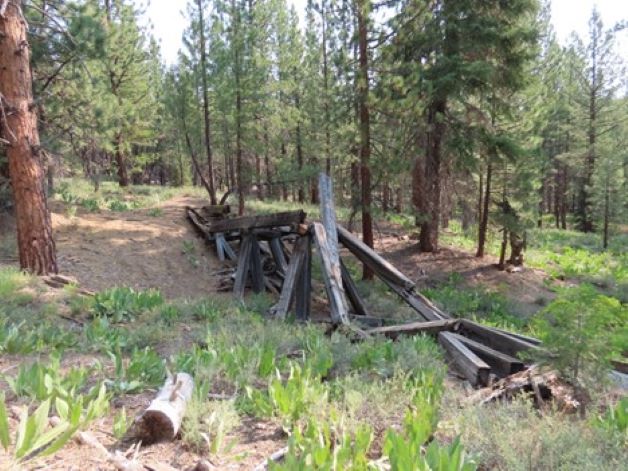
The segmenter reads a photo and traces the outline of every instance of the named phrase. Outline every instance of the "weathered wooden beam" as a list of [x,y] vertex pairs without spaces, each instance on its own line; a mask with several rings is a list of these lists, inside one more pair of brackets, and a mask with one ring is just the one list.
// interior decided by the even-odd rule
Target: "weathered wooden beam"
[[238,258],[238,264],[237,266],[234,284],[234,294],[237,299],[243,299],[246,283],[248,277],[249,271],[251,248],[251,238],[250,234],[246,234],[242,239],[240,247],[240,252]]
[[340,260],[341,270],[343,286],[355,313],[356,314],[362,316],[369,316],[368,308],[359,295],[357,288],[352,278],[349,271],[341,258]]
[[260,293],[264,291],[264,277],[259,243],[255,234],[250,234],[251,241],[250,258],[250,270],[252,290],[256,293]]
[[278,236],[270,239],[269,243],[273,258],[275,262],[278,272],[285,275],[287,270],[288,264],[281,241]]
[[420,298],[412,289],[405,289],[389,280],[383,278],[383,281],[420,315],[428,321],[447,319],[451,317],[438,310],[430,301],[428,305],[424,300],[425,299],[421,294]]
[[502,331],[486,326],[477,323],[463,318],[460,325],[461,332],[467,337],[477,341],[493,349],[511,356],[514,356],[523,351],[540,348],[538,346]]
[[295,295],[295,290],[299,274],[302,269],[304,259],[308,244],[307,237],[300,237],[297,241],[290,261],[286,273],[278,302],[270,309],[270,314],[280,319],[285,319]]
[[302,237],[308,240],[304,251],[303,258],[299,272],[296,289],[295,300],[295,308],[296,318],[300,320],[306,320],[310,318],[311,310],[311,240],[311,236],[308,234]]
[[326,231],[323,225],[319,223],[314,223],[313,226],[314,237],[322,263],[322,272],[326,290],[330,304],[330,312],[333,323],[349,324],[349,320],[342,281],[340,268],[340,264],[335,265],[333,262]]
[[350,232],[341,226],[337,226],[338,236],[341,243],[363,263],[373,270],[382,280],[387,280],[405,289],[412,289],[416,284],[395,267],[372,249],[365,244]]
[[216,233],[215,236],[216,245],[220,244],[225,256],[229,259],[233,261],[237,260],[237,256],[235,252],[229,243],[226,239],[224,233]]
[[327,234],[327,241],[329,249],[330,257],[333,266],[339,266],[338,235],[338,228],[337,224],[332,180],[326,173],[322,172],[319,175],[319,197],[321,213],[321,222]]
[[489,364],[493,372],[501,377],[507,376],[511,374],[516,373],[525,369],[525,365],[521,360],[497,351],[480,343],[460,335],[454,333],[454,337],[460,341],[484,361]]
[[448,320],[419,321],[402,324],[379,327],[368,330],[367,333],[373,335],[383,335],[388,338],[395,339],[401,335],[415,335],[421,333],[436,334],[442,331],[448,331],[455,330],[459,324],[459,320],[455,319],[446,319]]
[[438,341],[445,349],[457,368],[469,381],[472,385],[477,386],[477,385],[484,386],[488,384],[488,379],[491,367],[474,353],[458,339],[456,335],[450,332],[443,331],[438,334]]
[[256,228],[261,228],[277,226],[287,226],[300,224],[305,220],[306,214],[303,210],[283,212],[270,214],[253,216],[248,216],[210,221],[207,225],[207,230],[212,233],[219,232],[224,232],[236,230],[250,230]]

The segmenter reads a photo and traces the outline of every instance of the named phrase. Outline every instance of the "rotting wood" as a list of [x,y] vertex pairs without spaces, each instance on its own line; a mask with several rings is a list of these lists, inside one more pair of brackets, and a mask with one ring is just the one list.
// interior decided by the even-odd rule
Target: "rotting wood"
[[212,233],[219,232],[225,232],[237,230],[250,230],[256,228],[264,228],[278,226],[288,226],[301,224],[305,220],[306,214],[303,210],[282,212],[263,215],[253,216],[246,216],[212,221],[207,224],[207,230]]
[[308,234],[302,237],[307,240],[301,264],[301,269],[299,270],[295,296],[295,308],[296,318],[299,320],[306,320],[310,318],[311,308],[311,260],[312,256],[311,251],[311,236]]
[[338,227],[336,219],[336,215],[333,192],[333,186],[331,178],[322,171],[319,175],[319,194],[321,214],[321,222],[327,234],[327,241],[329,249],[332,266],[340,266],[338,246]]
[[371,335],[383,335],[391,339],[395,339],[401,335],[415,335],[421,333],[435,334],[444,331],[452,331],[456,329],[459,324],[459,320],[455,319],[447,319],[445,320],[423,321],[412,322],[404,324],[385,326],[367,330],[367,333]]
[[508,376],[508,375],[516,373],[525,369],[525,365],[521,360],[497,351],[478,342],[457,334],[453,334],[453,336],[466,346],[484,361],[490,365],[491,371],[495,373],[500,377]]
[[490,366],[468,348],[451,332],[441,331],[438,335],[438,340],[448,353],[457,368],[469,381],[474,386],[483,386],[487,384],[490,371]]
[[499,400],[510,400],[519,395],[525,394],[530,395],[534,398],[536,407],[542,407],[545,402],[554,402],[558,410],[569,413],[583,412],[590,400],[586,391],[566,381],[555,371],[544,371],[534,364],[529,369],[513,374],[498,381],[491,386],[477,391],[465,400],[465,404],[486,404]]
[[165,383],[149,406],[136,420],[138,436],[142,438],[145,443],[152,443],[167,440],[172,440],[178,435],[187,404],[192,395],[194,384],[192,377],[186,373],[179,372],[172,377],[168,377]]
[[237,299],[243,300],[246,283],[248,277],[250,260],[251,246],[251,234],[247,234],[242,238],[240,249],[234,284],[234,294]]
[[361,298],[349,271],[341,258],[340,262],[343,285],[348,299],[355,313],[360,316],[369,316],[368,308]]
[[350,232],[342,226],[337,225],[338,237],[341,243],[363,263],[370,267],[378,276],[384,280],[388,280],[406,289],[412,289],[416,284],[376,252],[365,244]]
[[270,462],[278,462],[283,460],[289,449],[287,446],[273,453],[261,463],[254,467],[252,471],[264,471],[269,469],[268,464]]
[[306,250],[309,243],[307,237],[300,237],[297,241],[296,245],[288,266],[281,291],[279,300],[270,310],[270,314],[280,319],[285,319],[292,303],[295,293],[295,289],[299,273],[302,269],[304,259]]
[[349,320],[347,310],[339,263],[337,267],[333,265],[332,258],[325,228],[321,223],[314,223],[313,226],[314,237],[322,263],[322,273],[330,305],[330,312],[333,323],[349,324]]
[[539,346],[535,345],[503,331],[479,324],[476,322],[465,319],[461,320],[460,329],[463,335],[479,342],[493,349],[515,357],[521,352],[539,348]]

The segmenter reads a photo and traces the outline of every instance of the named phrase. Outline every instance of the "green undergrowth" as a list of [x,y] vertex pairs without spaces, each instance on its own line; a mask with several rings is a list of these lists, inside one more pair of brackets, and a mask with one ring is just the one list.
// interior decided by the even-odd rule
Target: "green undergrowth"
[[[181,446],[200,455],[220,456],[226,462],[234,458],[233,449],[242,437],[242,428],[258,422],[277,431],[289,448],[283,463],[270,463],[270,469],[337,470],[391,469],[396,470],[470,470],[478,468],[523,469],[530,458],[509,450],[510,438],[501,435],[514,429],[513,420],[488,416],[493,407],[458,410],[450,405],[457,401],[457,387],[451,387],[442,350],[431,337],[417,336],[391,341],[382,337],[356,342],[351,331],[339,329],[329,335],[324,326],[271,320],[264,316],[273,300],[266,295],[250,296],[244,303],[217,296],[193,301],[165,299],[158,291],[137,291],[119,287],[86,298],[70,287],[54,300],[33,299],[29,303],[3,307],[6,316],[0,326],[0,349],[11,366],[1,376],[0,436],[11,460],[20,465],[30,460],[45,468],[45,455],[55,453],[81,428],[89,428],[92,421],[107,414],[113,436],[122,440],[132,427],[128,396],[156,390],[172,372],[189,372],[195,379],[195,389],[183,422]],[[589,445],[599,444],[603,436],[615,443],[576,458],[566,431],[567,420],[552,411],[547,418],[522,415],[532,430],[541,431],[543,425],[551,426],[542,434],[543,452],[531,464],[556,463],[564,453],[566,463],[612,465],[620,458],[619,436],[625,432],[625,406],[601,409],[585,419],[570,418]],[[38,291],[31,277],[0,271],[8,283],[23,283]],[[485,420],[495,436],[479,434],[477,422]],[[528,451],[525,433],[520,440],[511,444],[518,450]],[[46,420],[53,415],[60,417],[60,428]],[[62,321],[58,314],[74,318],[76,322]],[[17,409],[25,411],[17,416],[9,412]],[[508,415],[507,409],[499,407],[499,414]],[[474,306],[485,306],[476,299]]]

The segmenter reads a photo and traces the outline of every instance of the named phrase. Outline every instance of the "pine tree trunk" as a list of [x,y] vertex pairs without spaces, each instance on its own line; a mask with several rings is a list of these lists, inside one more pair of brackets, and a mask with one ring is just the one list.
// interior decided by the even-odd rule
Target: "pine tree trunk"
[[476,254],[476,257],[483,257],[485,252],[485,245],[488,226],[488,221],[490,201],[492,170],[492,163],[490,157],[487,166],[484,199],[483,204],[478,232],[478,246]]
[[440,209],[441,187],[440,175],[441,167],[441,146],[445,131],[444,116],[446,109],[446,99],[437,99],[428,107],[427,126],[427,139],[424,178],[424,189],[421,209],[422,221],[420,226],[419,247],[422,252],[436,252],[438,248],[438,240],[440,220]]
[[[369,5],[367,0],[359,0],[357,7],[359,54],[359,79],[358,83],[360,136],[360,164],[361,186],[362,234],[363,242],[373,249],[373,236],[371,206],[372,200],[370,162],[370,118],[368,102],[369,87],[368,76],[368,47],[367,28]],[[373,277],[373,272],[367,265],[363,263],[363,279],[370,281]]]
[[610,209],[610,185],[609,176],[607,172],[605,181],[604,204],[603,232],[603,248],[605,251],[608,247],[609,235]]
[[209,107],[206,56],[206,48],[204,36],[204,25],[203,10],[201,0],[197,0],[197,4],[199,15],[200,49],[200,69],[203,91],[203,105],[204,127],[205,146],[208,169],[208,179],[210,203],[213,205],[217,204],[214,179],[214,170],[211,143],[210,118]]
[[6,9],[0,19],[0,107],[4,107],[4,112],[0,112],[0,116],[6,116],[5,122],[0,122],[0,129],[3,139],[9,142],[7,149],[8,164],[15,207],[19,258],[21,268],[38,275],[45,275],[58,272],[55,243],[53,238],[51,220],[45,196],[39,137],[37,126],[37,119],[32,93],[32,80],[26,22],[22,13],[20,0],[8,0]]

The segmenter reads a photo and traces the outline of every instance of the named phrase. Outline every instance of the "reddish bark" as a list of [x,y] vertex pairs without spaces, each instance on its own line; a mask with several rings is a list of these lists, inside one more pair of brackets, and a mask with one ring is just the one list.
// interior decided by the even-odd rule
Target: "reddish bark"
[[44,192],[44,182],[36,114],[32,93],[32,81],[26,23],[21,10],[21,0],[9,0],[6,9],[0,19],[0,103],[4,111],[0,110],[0,129],[3,139],[9,142],[7,152],[16,215],[19,257],[21,268],[40,275],[58,272],[55,245],[52,232],[51,220]]

